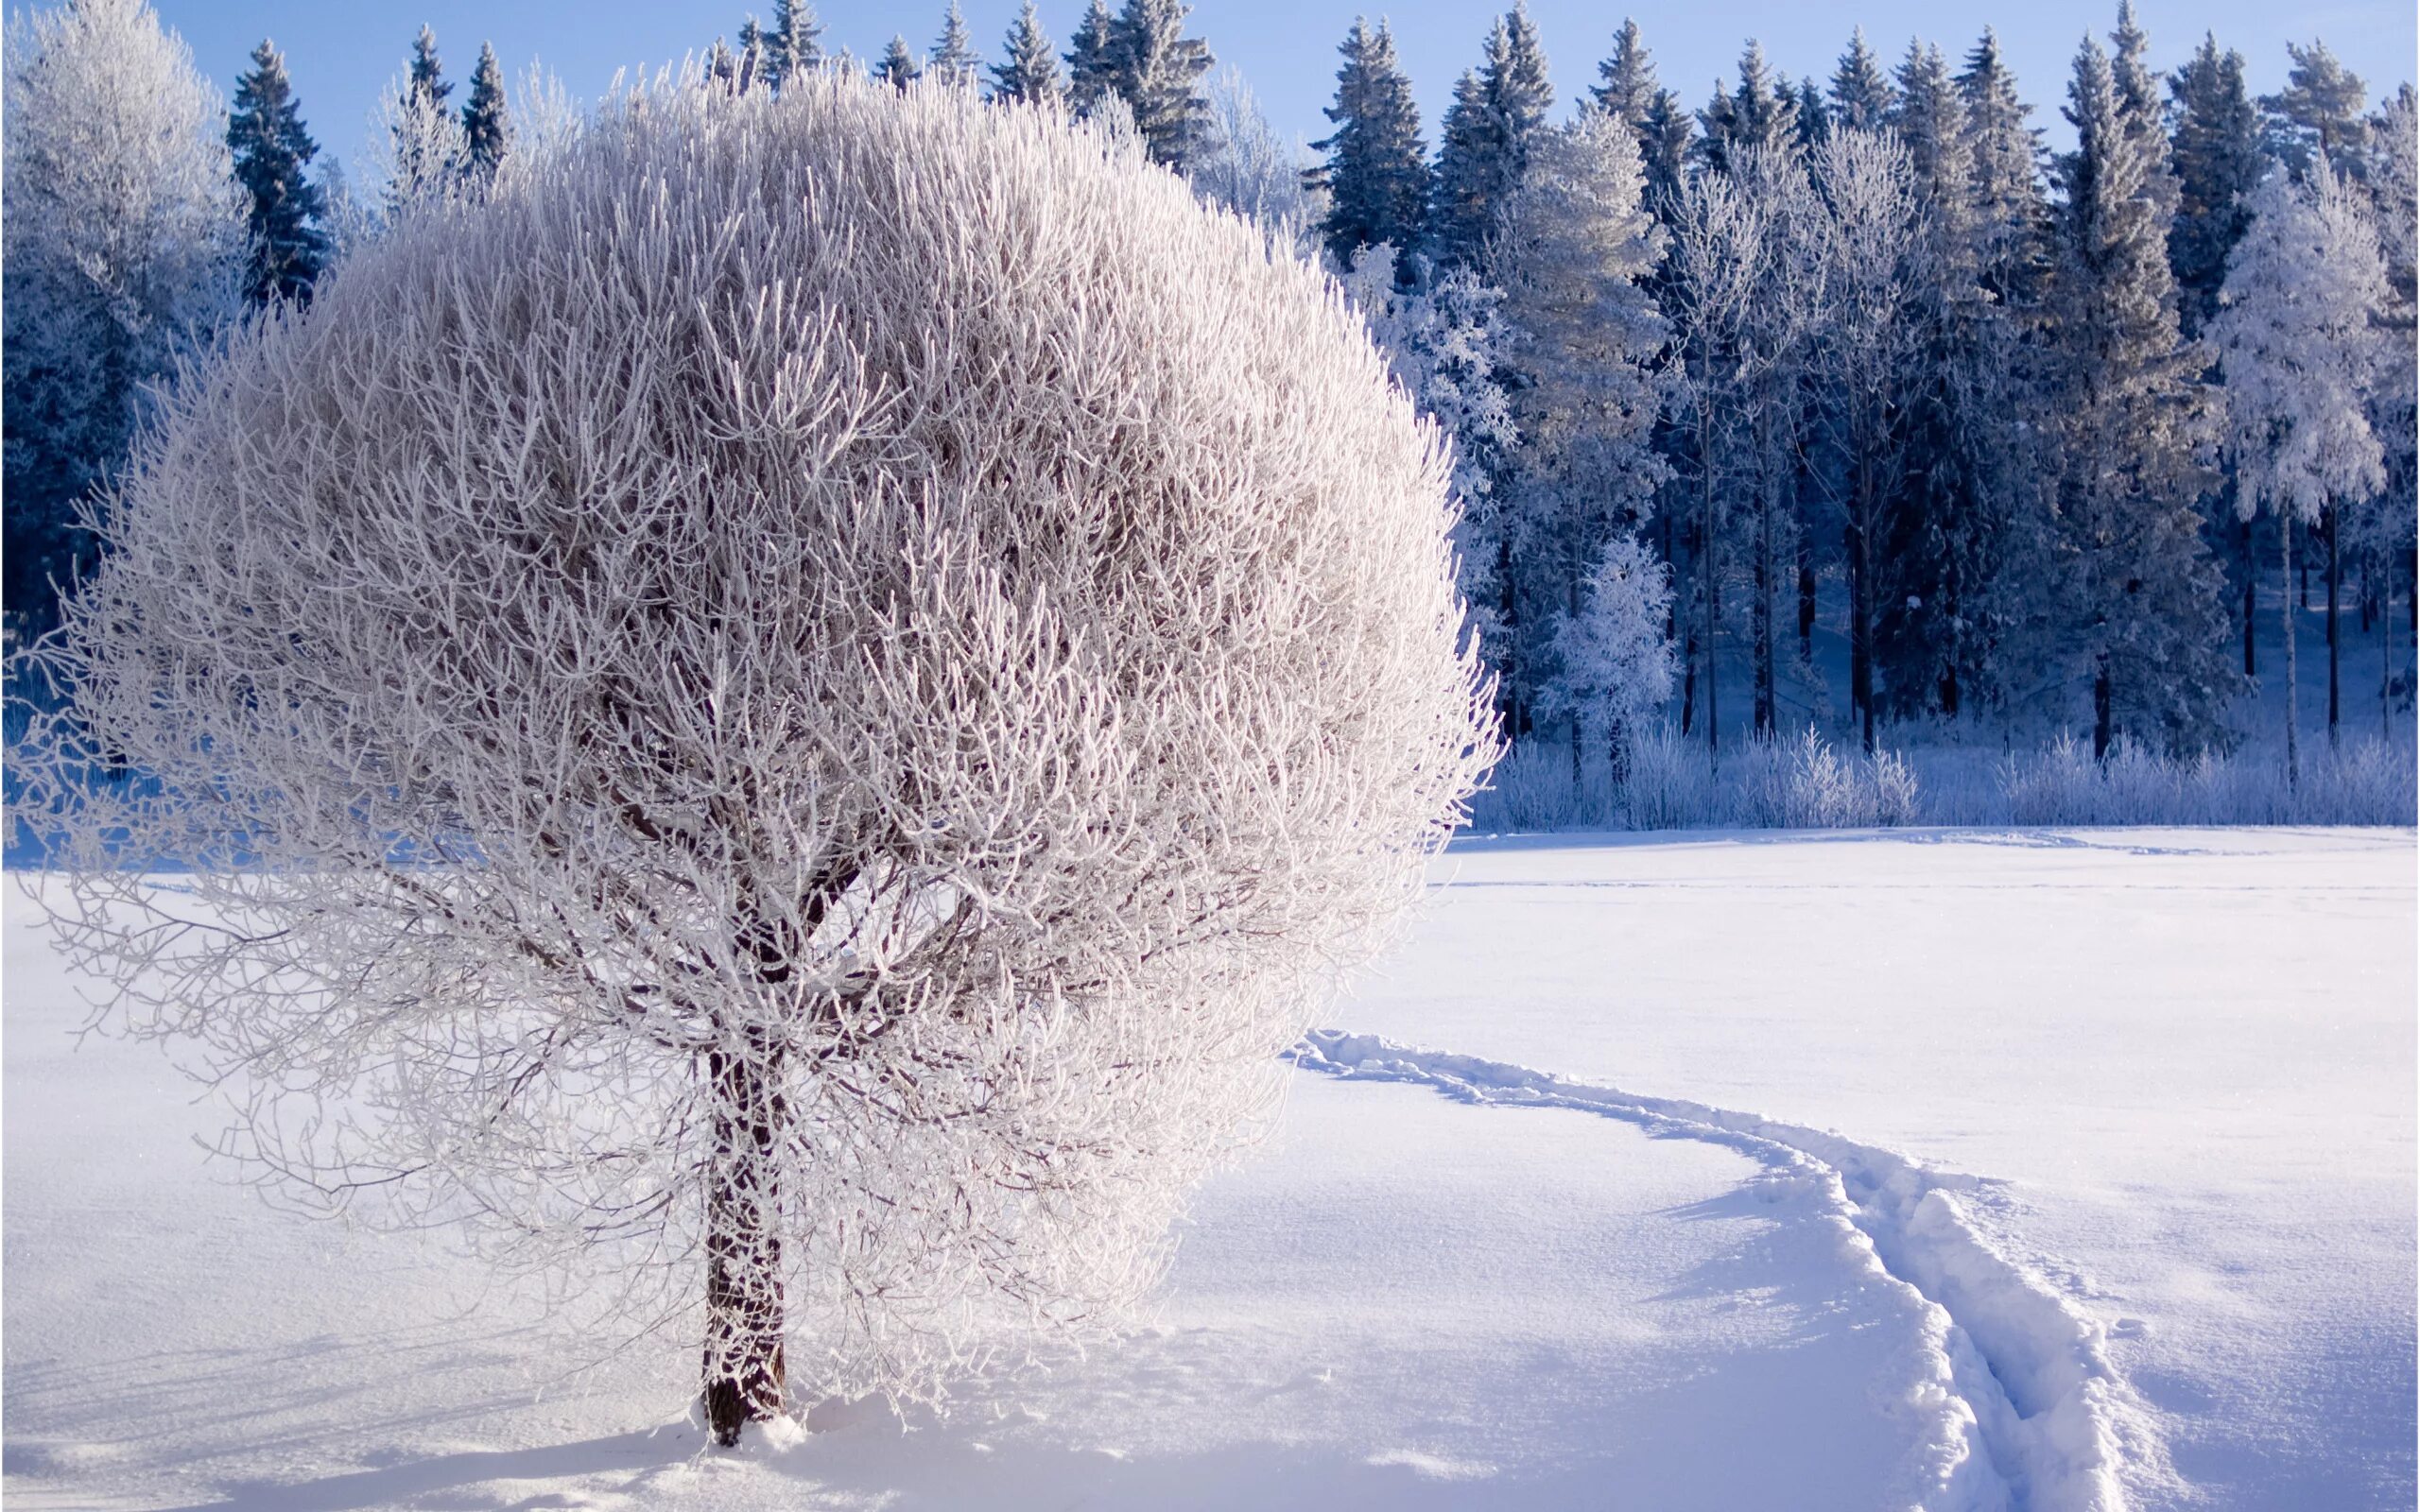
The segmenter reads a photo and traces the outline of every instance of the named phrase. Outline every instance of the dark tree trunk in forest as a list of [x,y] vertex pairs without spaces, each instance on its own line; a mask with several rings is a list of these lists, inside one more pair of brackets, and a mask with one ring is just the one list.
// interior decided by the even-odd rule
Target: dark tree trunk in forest
[[2096,761],[2104,760],[2114,740],[2114,700],[2110,662],[2107,651],[2099,654],[2094,684],[2094,752]]
[[785,1325],[775,1144],[786,1114],[781,1048],[760,1031],[747,1031],[743,1048],[709,1052],[706,1062],[713,1107],[712,1159],[707,1197],[707,1322],[703,1359],[703,1393],[708,1424],[717,1444],[735,1446],[746,1422],[775,1418],[785,1407]]
[[[2293,604],[2290,594],[2285,594],[2281,615],[2285,637],[2286,705],[2286,748],[2290,794],[2298,787],[2299,768],[2296,719],[2296,644]],[[2290,512],[2282,508],[2278,511],[2281,574],[2281,588],[2286,586],[2284,579],[2291,576],[2294,557]]]
[[2337,742],[2340,717],[2340,651],[2339,605],[2341,579],[2341,564],[2339,517],[2336,503],[2332,499],[2326,504],[2324,526],[2326,538],[2326,598],[2328,666],[2328,730],[2331,747]]
[[1702,404],[1700,423],[1701,495],[1701,571],[1704,602],[1705,726],[1709,751],[1719,756],[1718,658],[1719,654],[1720,574],[1716,514],[1716,493],[1712,460],[1710,406]]
[[2242,604],[2243,668],[2246,677],[2256,677],[2257,670],[2255,644],[2256,605],[2256,587],[2258,575],[2253,525],[2251,520],[2241,520],[2242,550],[2245,566]]

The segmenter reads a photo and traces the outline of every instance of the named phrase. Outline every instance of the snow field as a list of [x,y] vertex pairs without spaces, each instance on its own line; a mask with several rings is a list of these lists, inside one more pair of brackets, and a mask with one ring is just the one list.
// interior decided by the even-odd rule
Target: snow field
[[2393,1509],[2413,1497],[2414,848],[2410,832],[2110,831],[1471,840],[1439,864],[1434,903],[1389,967],[1307,1043],[1278,1137],[1198,1194],[1161,1307],[1130,1340],[970,1391],[945,1421],[825,1403],[804,1433],[715,1455],[681,1408],[693,1389],[694,1344],[572,1336],[536,1290],[498,1284],[434,1235],[395,1237],[294,1218],[214,1176],[192,1143],[217,1123],[155,1048],[68,1037],[84,1013],[27,898],[6,902],[6,1497],[27,1507],[1300,1507],[2137,1509]]

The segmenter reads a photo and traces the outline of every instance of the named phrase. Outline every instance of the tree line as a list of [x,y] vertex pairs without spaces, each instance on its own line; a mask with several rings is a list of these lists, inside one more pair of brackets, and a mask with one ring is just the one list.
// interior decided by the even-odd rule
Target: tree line
[[[1307,151],[1279,137],[1172,0],[1091,0],[1063,52],[1028,2],[986,65],[953,0],[924,52],[897,37],[870,63],[828,48],[812,7],[783,0],[701,52],[708,86],[777,92],[803,69],[865,70],[901,89],[957,88],[1086,120],[1332,266],[1415,399],[1457,442],[1463,584],[1510,736],[1620,761],[1625,732],[1664,717],[1710,747],[1780,729],[1789,676],[1811,681],[1819,619],[1846,632],[1848,717],[1870,749],[1891,721],[2089,723],[2096,753],[2122,739],[2184,753],[2234,740],[2230,708],[2260,668],[2254,628],[2263,574],[2290,573],[2306,604],[2315,563],[2327,600],[2330,730],[2341,715],[2339,601],[2350,592],[2362,629],[2412,621],[2412,99],[2409,86],[2378,107],[2322,43],[2293,46],[2287,88],[2255,100],[2241,57],[2210,38],[2164,78],[2129,4],[2106,40],[2083,40],[2066,90],[2074,147],[2052,153],[1988,29],[1959,62],[1918,42],[1892,67],[1856,32],[1827,81],[1778,74],[1752,41],[1731,83],[1694,110],[1660,82],[1638,25],[1626,20],[1568,119],[1560,119],[1542,37],[1520,5],[1493,23],[1429,144],[1387,25],[1357,21],[1343,42],[1330,133]],[[356,207],[338,174],[306,172],[315,151],[274,47],[262,44],[217,144],[189,129],[190,160],[152,194],[210,202],[226,176],[243,220],[237,298],[213,283],[232,232],[163,237],[159,263],[191,262],[184,280],[138,278],[159,307],[126,318],[84,248],[20,215],[9,247],[50,241],[84,309],[62,320],[45,298],[9,301],[9,610],[19,629],[42,624],[48,581],[75,572],[73,506],[121,454],[140,386],[166,370],[176,333],[204,331],[243,301],[301,302],[342,244],[423,201],[481,194],[515,143],[500,69],[485,48],[459,112],[424,27],[393,96],[378,203]],[[10,93],[60,85],[78,28],[86,72],[138,65],[163,80],[189,63],[139,0],[92,0],[11,31]],[[129,352],[89,393],[79,358],[103,328]],[[2410,663],[2377,691],[2382,716],[2411,700]],[[200,120],[196,78],[182,91],[146,90]]]
[[[1849,716],[1869,751],[1886,720],[2088,722],[2097,756],[2122,740],[2186,754],[2230,743],[2229,707],[2259,671],[2252,630],[2261,567],[2324,564],[2332,734],[2341,714],[2339,594],[2353,590],[2366,631],[2401,593],[2408,634],[2412,564],[2413,99],[2409,86],[2378,109],[2322,43],[2293,47],[2287,89],[2255,101],[2239,57],[2210,39],[2165,79],[2148,65],[2149,40],[2128,4],[2107,40],[2083,39],[2066,90],[2073,148],[2049,152],[1989,30],[1958,65],[1918,42],[1891,68],[1857,32],[1827,82],[1777,74],[1752,41],[1731,85],[1693,111],[1659,82],[1637,24],[1625,21],[1574,118],[1559,124],[1541,38],[1520,6],[1495,22],[1443,119],[1432,157],[1387,26],[1357,23],[1342,43],[1318,235],[1360,296],[1408,387],[1457,438],[1464,459],[1464,579],[1515,739],[1559,738],[1621,761],[1622,730],[1676,705],[1679,729],[1708,745],[1777,731],[1786,663],[1811,663],[1823,574],[1843,585]],[[2411,699],[2410,673],[2377,692],[2382,718]],[[2256,546],[2252,520],[2274,515],[2282,546]]]

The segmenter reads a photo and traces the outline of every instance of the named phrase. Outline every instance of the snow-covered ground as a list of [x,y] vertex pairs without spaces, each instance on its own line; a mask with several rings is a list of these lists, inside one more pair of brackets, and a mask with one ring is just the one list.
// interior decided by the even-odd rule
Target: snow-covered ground
[[1406,949],[1314,1039],[1278,1139],[1202,1192],[1153,1326],[1045,1376],[982,1387],[947,1420],[901,1426],[865,1406],[824,1412],[804,1442],[717,1456],[680,1415],[692,1351],[673,1339],[566,1373],[605,1343],[563,1339],[531,1295],[493,1287],[435,1238],[396,1239],[288,1217],[213,1176],[191,1141],[216,1125],[155,1048],[66,1038],[81,1011],[27,899],[7,900],[5,1043],[5,1488],[9,1506],[481,1507],[1605,1506],[1651,1508],[2398,1507],[2414,1500],[2414,840],[2410,832],[2105,831],[1473,840],[1440,864],[1437,900]]

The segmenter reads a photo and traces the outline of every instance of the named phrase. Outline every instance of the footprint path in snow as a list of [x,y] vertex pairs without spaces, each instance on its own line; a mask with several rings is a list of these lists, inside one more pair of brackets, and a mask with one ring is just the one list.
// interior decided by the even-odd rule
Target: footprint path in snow
[[1298,1065],[1336,1076],[1421,1084],[1470,1104],[1574,1108],[1634,1123],[1659,1136],[1702,1139],[1757,1158],[1774,1179],[1813,1197],[1814,1211],[1839,1225],[1857,1257],[1918,1298],[1933,1381],[1916,1396],[1936,1417],[1909,1476],[1928,1512],[2124,1512],[2121,1466],[2152,1471],[2166,1457],[2149,1414],[2107,1359],[2102,1326],[2068,1303],[2044,1280],[1994,1246],[1967,1218],[1968,1206],[1998,1203],[1998,1182],[1936,1169],[1832,1133],[1685,1101],[1645,1097],[1504,1062],[1400,1045],[1374,1036],[1319,1029],[1296,1047]]

